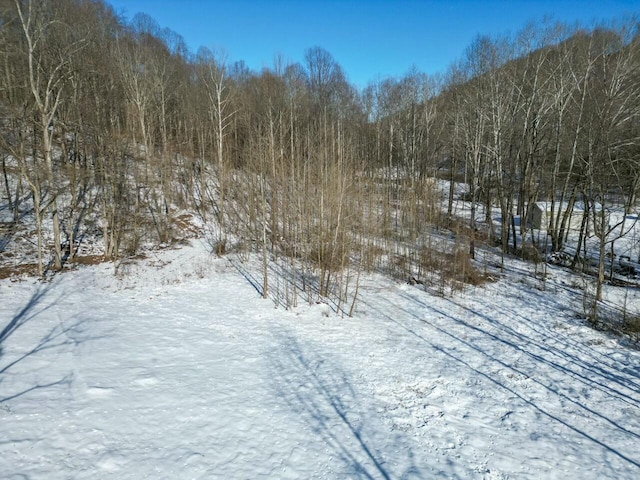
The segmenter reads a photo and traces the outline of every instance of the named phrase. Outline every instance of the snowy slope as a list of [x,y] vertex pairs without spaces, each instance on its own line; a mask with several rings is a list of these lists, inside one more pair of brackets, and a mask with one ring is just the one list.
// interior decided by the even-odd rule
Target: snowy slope
[[447,299],[373,275],[365,280],[356,317],[339,318],[325,305],[302,305],[291,312],[274,308],[274,302],[263,299],[226,259],[212,259],[197,241],[192,247],[163,251],[139,263],[120,267],[116,276],[112,264],[87,267],[55,277],[50,283],[1,281],[0,286],[0,478],[60,479],[75,478],[159,479],[194,478],[471,478],[486,479],[527,478],[640,479],[640,354],[583,325],[568,308],[573,300],[560,283],[549,282],[547,292],[536,290],[514,271],[502,280]]

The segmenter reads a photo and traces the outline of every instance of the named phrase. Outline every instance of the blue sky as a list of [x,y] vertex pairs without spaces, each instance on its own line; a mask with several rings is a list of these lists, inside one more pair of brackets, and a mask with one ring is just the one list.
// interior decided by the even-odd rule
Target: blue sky
[[518,31],[529,21],[538,21],[546,15],[558,20],[588,24],[594,21],[615,18],[627,13],[640,13],[640,0],[489,0],[485,1],[453,0],[234,0],[106,0],[128,19],[138,12],[147,13],[163,27],[167,27],[182,35],[193,53],[200,45],[224,50],[231,61],[244,60],[249,68],[256,70],[272,66],[276,53],[289,62],[303,61],[305,48],[319,46],[329,51],[343,68],[350,82],[361,88],[370,81],[389,76],[401,76],[413,66],[426,73],[444,72],[451,63],[460,57],[473,38],[479,33],[491,35]]

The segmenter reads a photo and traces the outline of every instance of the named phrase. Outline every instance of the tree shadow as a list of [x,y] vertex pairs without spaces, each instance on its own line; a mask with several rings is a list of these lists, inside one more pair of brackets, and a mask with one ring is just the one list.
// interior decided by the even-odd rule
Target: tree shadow
[[38,283],[36,290],[22,308],[17,312],[13,316],[0,332],[0,359],[2,356],[2,344],[15,332],[31,320],[51,307],[53,303],[47,305],[42,308],[38,309],[51,287],[51,283]]
[[[336,313],[348,316],[348,302],[338,300],[339,295],[338,291],[339,283],[334,276],[329,283],[328,294],[321,295],[320,279],[312,268],[306,268],[301,265],[295,265],[286,257],[282,256],[275,259],[270,259],[267,265],[268,283],[267,298],[271,299],[276,307],[288,309],[294,306],[293,297],[310,303],[319,302],[327,305]],[[245,262],[237,256],[229,256],[229,262],[256,291],[264,298],[264,278],[255,272],[264,272],[262,265],[258,266],[253,258]]]
[[[606,388],[608,393],[614,393],[640,408],[640,397],[634,398],[614,388],[611,384],[617,384],[618,388],[630,389],[635,394],[640,395],[640,374],[628,365],[631,357],[631,351],[620,351],[616,356],[626,356],[627,364],[617,361],[572,337],[549,329],[526,318],[521,312],[514,308],[502,307],[503,313],[508,312],[509,319],[519,319],[518,324],[533,332],[540,339],[536,339],[531,335],[524,335],[506,323],[456,303],[458,307],[495,325],[503,331],[549,354],[551,358],[565,358],[570,360],[569,365],[574,365],[587,371],[589,375],[585,375],[574,369],[570,372],[583,381],[598,387]],[[561,304],[558,300],[547,300],[542,292],[528,292],[523,288],[519,286],[520,296],[514,296],[514,304],[524,296],[533,294],[536,300],[540,300],[537,309],[545,309],[547,304],[551,304],[556,310],[566,310],[566,305]],[[569,353],[567,346],[576,351],[580,355]],[[614,373],[619,369],[627,375]],[[612,383],[604,386],[602,380]],[[567,366],[562,370],[568,370]]]
[[[407,293],[400,294],[406,299],[424,308],[456,322],[457,324],[495,341],[524,355],[541,364],[549,366],[563,374],[568,374],[589,388],[593,388],[635,407],[640,407],[640,398],[624,392],[624,388],[635,394],[640,394],[640,385],[637,381],[638,375],[623,369],[628,375],[615,374],[615,370],[619,368],[620,364],[576,339],[547,328],[544,323],[536,323],[522,314],[523,309],[528,309],[527,305],[536,305],[535,311],[543,310],[556,311],[566,310],[566,306],[556,299],[550,299],[541,292],[535,290],[531,291],[521,286],[514,286],[519,293],[513,296],[513,305],[519,305],[517,309],[502,305],[495,315],[488,315],[448,298],[442,298],[454,309],[458,309],[468,314],[469,321],[453,315],[426,303]],[[495,328],[495,333],[490,332],[484,325]],[[473,318],[482,320],[474,325]],[[508,318],[508,321],[500,320],[500,317]],[[440,330],[444,333],[449,334],[446,330]],[[417,318],[413,313],[407,312]],[[512,326],[517,324],[517,329]]]
[[[566,390],[561,383],[546,381],[537,368],[533,373],[517,365],[516,359],[523,355],[529,357],[536,365],[548,367],[569,378],[569,384],[579,381],[589,388],[597,388],[605,394],[635,407],[639,405],[640,399],[621,392],[602,381],[596,381],[592,377],[598,375],[614,383],[620,380],[613,377],[608,378],[603,371],[588,364],[578,357],[560,349],[548,347],[548,343],[517,331],[510,326],[447,298],[453,310],[458,309],[469,314],[469,319],[465,319],[426,303],[410,293],[401,292],[405,303],[392,302],[386,299],[378,299],[388,304],[385,308],[378,310],[380,314],[436,351],[486,379],[518,398],[538,412],[635,467],[640,468],[640,461],[617,449],[576,426],[568,419],[538,404],[535,399],[515,386],[507,385],[489,369],[471,365],[459,352],[457,345],[479,354],[487,360],[487,367],[491,364],[525,377],[552,395],[559,397],[563,402],[574,405],[591,418],[601,420],[633,442],[640,440],[640,434],[620,424],[606,414],[591,408],[570,390]],[[465,330],[460,334],[454,329],[449,329],[427,319],[431,315],[448,320]],[[501,358],[483,349],[481,340],[487,340],[501,347]],[[404,317],[419,321],[418,325],[404,322],[385,314],[388,310],[402,313]],[[580,362],[588,373],[583,373],[569,367]],[[434,340],[434,330],[446,340],[444,344]],[[413,304],[419,307],[419,315],[415,310],[402,306]],[[491,323],[495,332],[483,327]],[[415,328],[420,325],[428,329],[424,332]],[[374,305],[368,303],[368,307],[376,309]]]
[[[86,335],[82,329],[87,320],[75,317],[62,321],[55,322],[31,347],[27,347],[22,352],[15,354],[11,359],[4,348],[11,337],[19,330],[24,330],[28,324],[33,324],[34,320],[39,319],[41,315],[54,306],[66,295],[62,292],[54,300],[47,298],[53,285],[49,283],[40,283],[25,305],[16,312],[0,333],[0,387],[2,387],[11,371],[29,359],[49,350],[59,350],[65,348],[75,348],[82,343],[99,338],[95,336]],[[20,387],[20,391],[9,393],[3,392],[0,397],[0,404],[4,403],[35,391],[61,385],[69,385],[73,380],[74,374],[71,372],[54,380],[36,380],[30,385]],[[19,377],[24,379],[24,375]]]
[[397,458],[385,460],[383,452],[376,445],[387,432],[375,431],[375,422],[369,422],[372,413],[362,404],[347,375],[331,358],[324,357],[309,348],[303,348],[295,338],[283,333],[279,339],[284,348],[278,349],[270,359],[273,376],[273,387],[280,398],[284,399],[290,409],[309,426],[312,430],[330,449],[331,454],[339,459],[346,470],[345,475],[350,478],[382,479],[420,477],[422,472],[415,466],[413,450],[397,436],[392,440],[395,456],[400,452],[406,455],[409,466],[398,476],[391,472]]
[[44,383],[39,383],[36,385],[27,388],[23,390],[0,399],[0,404],[10,401],[28,394],[34,391],[47,388],[66,385],[66,386],[70,385],[73,380],[73,374],[68,374],[58,380],[52,382]]
[[249,268],[244,262],[236,258],[229,256],[229,262],[233,267],[256,291],[260,296],[264,296],[262,284],[261,280],[256,277],[253,272],[253,269]]

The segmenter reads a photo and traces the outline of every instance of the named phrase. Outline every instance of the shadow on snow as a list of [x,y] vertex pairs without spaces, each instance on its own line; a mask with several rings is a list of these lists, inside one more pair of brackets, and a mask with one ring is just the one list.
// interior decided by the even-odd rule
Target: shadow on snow
[[[278,351],[270,358],[273,374],[274,387],[278,396],[284,399],[290,409],[303,420],[329,449],[332,455],[340,459],[345,469],[345,475],[369,479],[381,479],[420,477],[420,473],[414,463],[412,449],[405,444],[397,445],[402,441],[398,437],[390,439],[395,444],[393,450],[382,444],[382,437],[389,433],[375,430],[376,423],[370,420],[375,412],[363,405],[343,369],[335,363],[335,359],[323,356],[310,347],[304,347],[292,336],[283,333],[280,339],[284,349]],[[384,460],[383,448],[385,452],[401,452],[406,455],[410,466],[399,475],[390,472],[397,458]]]
[[[640,468],[640,461],[575,426],[570,419],[572,415],[563,415],[564,411],[556,412],[539,405],[533,397],[516,385],[508,385],[491,370],[491,364],[523,376],[539,387],[566,404],[570,404],[583,411],[585,416],[602,421],[615,430],[628,441],[640,442],[640,434],[625,426],[587,404],[571,386],[577,381],[583,383],[587,389],[597,389],[607,397],[612,397],[629,405],[634,409],[640,406],[640,395],[636,374],[622,375],[613,372],[617,367],[609,362],[603,366],[584,360],[584,350],[578,355],[571,353],[571,347],[561,348],[553,344],[551,334],[514,310],[509,310],[505,313],[524,331],[519,331],[510,325],[490,316],[447,298],[452,307],[444,311],[417,297],[426,293],[417,290],[399,293],[408,302],[403,304],[418,306],[417,311],[382,298],[376,299],[388,303],[377,312],[442,355],[472,371],[513,395],[538,412],[635,467]],[[468,351],[474,351],[487,361],[481,365],[472,365],[458,349],[449,347],[457,344]],[[568,387],[562,381],[554,382],[547,380],[540,368],[551,369],[567,379]],[[532,368],[519,367],[517,359],[529,357]],[[402,313],[399,320],[384,313],[390,309]],[[455,333],[458,328],[463,328],[464,334]],[[375,309],[375,305],[367,301],[367,306]],[[437,338],[445,338],[442,343]]]
[[[26,388],[20,387],[19,391],[10,393],[2,390],[8,389],[5,381],[16,367],[46,351],[69,348],[76,348],[79,344],[95,338],[83,335],[82,328],[85,321],[74,318],[64,321],[60,320],[56,322],[38,339],[21,351],[16,351],[9,354],[6,347],[11,338],[19,331],[30,327],[39,328],[33,322],[43,319],[42,315],[57,304],[64,296],[64,292],[55,299],[48,298],[53,287],[52,283],[40,283],[29,299],[12,317],[0,332],[0,404],[10,401],[34,391],[57,386],[70,385],[73,379],[73,372],[53,380],[35,380]],[[24,382],[26,376],[15,373],[15,377]]]

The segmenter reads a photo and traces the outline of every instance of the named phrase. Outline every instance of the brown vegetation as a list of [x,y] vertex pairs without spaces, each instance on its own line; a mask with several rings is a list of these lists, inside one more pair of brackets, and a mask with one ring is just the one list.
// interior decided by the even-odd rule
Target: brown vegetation
[[[476,256],[480,241],[533,258],[533,238],[524,220],[532,203],[543,198],[552,204],[548,229],[553,250],[563,249],[569,223],[561,205],[581,202],[587,207],[581,235],[591,226],[601,243],[595,301],[599,301],[605,276],[604,252],[616,241],[603,210],[614,202],[632,209],[640,182],[640,151],[637,140],[640,121],[640,43],[634,19],[585,31],[558,24],[527,28],[511,38],[478,37],[445,76],[432,77],[413,70],[401,78],[376,81],[360,92],[348,83],[341,68],[329,53],[318,47],[308,49],[303,63],[281,64],[255,72],[203,47],[193,56],[179,35],[161,27],[142,13],[126,24],[101,0],[7,0],[0,3],[2,72],[0,78],[1,152],[4,195],[17,223],[24,211],[31,211],[36,227],[37,272],[42,275],[49,260],[59,269],[66,258],[75,259],[78,239],[91,233],[102,242],[104,260],[135,255],[144,244],[170,244],[173,239],[199,235],[185,210],[202,218],[213,249],[219,256],[231,250],[258,253],[263,265],[262,295],[274,294],[290,307],[301,293],[305,298],[330,297],[340,310],[352,312],[361,270],[383,270],[404,279],[415,278],[442,289],[483,282]],[[455,181],[467,183],[471,219],[457,219]],[[54,242],[46,246],[43,227],[52,224]],[[494,214],[502,219],[499,228],[494,227]],[[435,179],[449,180],[448,190]]]

